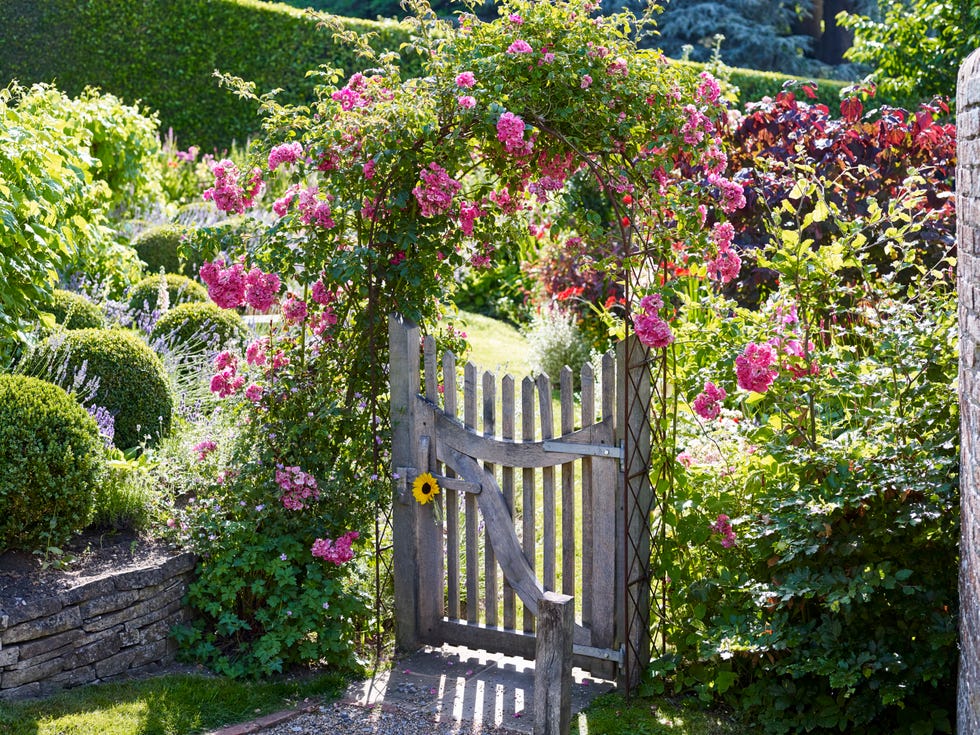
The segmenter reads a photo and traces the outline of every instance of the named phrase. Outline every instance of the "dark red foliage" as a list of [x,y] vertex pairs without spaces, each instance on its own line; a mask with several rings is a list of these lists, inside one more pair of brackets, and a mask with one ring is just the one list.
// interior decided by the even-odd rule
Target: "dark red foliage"
[[[816,203],[813,197],[794,202],[793,214],[782,209],[800,174],[799,163],[814,170],[805,177],[824,188],[827,202],[836,205],[842,219],[855,220],[866,216],[873,201],[883,209],[905,188],[905,180],[914,170],[924,181],[925,197],[919,208],[928,218],[926,226],[918,236],[923,257],[940,256],[954,246],[955,222],[953,192],[956,150],[955,125],[939,122],[949,109],[940,99],[916,112],[887,107],[865,113],[862,103],[855,97],[841,102],[841,117],[832,116],[827,106],[799,101],[791,90],[785,90],[775,98],[747,106],[747,113],[726,134],[731,147],[727,175],[743,185],[748,206],[729,217],[737,231],[735,241],[746,255],[737,288],[741,300],[751,303],[763,296],[771,275],[755,269],[751,249],[765,247],[771,237],[765,225],[773,212],[789,227]],[[803,233],[819,246],[835,233],[832,220],[813,224]],[[869,226],[869,240],[876,228]]]

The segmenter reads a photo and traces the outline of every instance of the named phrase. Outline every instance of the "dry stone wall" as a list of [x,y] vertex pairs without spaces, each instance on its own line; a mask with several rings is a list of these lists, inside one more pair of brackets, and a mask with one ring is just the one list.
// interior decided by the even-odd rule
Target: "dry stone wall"
[[957,233],[960,349],[961,461],[961,565],[959,579],[960,607],[960,661],[958,691],[958,733],[980,733],[980,48],[963,63],[959,73],[957,92]]
[[154,672],[172,660],[175,648],[169,637],[170,628],[187,619],[182,602],[195,565],[195,556],[185,552],[156,566],[128,571],[95,580],[52,596],[34,599],[10,609],[0,610],[0,700],[46,695],[63,688]]

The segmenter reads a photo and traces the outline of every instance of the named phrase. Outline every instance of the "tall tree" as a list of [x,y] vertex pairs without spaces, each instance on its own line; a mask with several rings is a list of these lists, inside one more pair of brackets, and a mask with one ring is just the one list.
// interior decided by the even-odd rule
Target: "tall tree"
[[957,70],[967,56],[980,45],[980,4],[975,0],[879,0],[878,19],[865,15],[843,14],[838,21],[855,32],[855,43],[845,55],[849,59],[870,65],[881,89],[908,106],[914,106],[937,95],[955,96]]

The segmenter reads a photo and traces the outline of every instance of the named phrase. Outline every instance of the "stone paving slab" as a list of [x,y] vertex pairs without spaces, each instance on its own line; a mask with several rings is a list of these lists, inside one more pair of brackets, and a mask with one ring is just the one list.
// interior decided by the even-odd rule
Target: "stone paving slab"
[[[484,725],[529,733],[533,731],[533,661],[448,645],[436,648],[427,647],[395,663],[390,670],[348,688],[344,700],[367,707],[383,706],[397,710],[419,712],[431,715],[439,722],[472,723],[472,732],[481,732]],[[589,705],[594,698],[613,689],[613,682],[593,679],[588,672],[575,668],[573,672],[572,699],[573,716]]]

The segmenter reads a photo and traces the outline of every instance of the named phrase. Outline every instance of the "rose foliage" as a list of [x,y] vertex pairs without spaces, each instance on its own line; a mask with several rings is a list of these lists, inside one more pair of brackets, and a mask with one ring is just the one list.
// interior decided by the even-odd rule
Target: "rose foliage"
[[[391,502],[391,479],[387,465],[387,317],[396,310],[435,333],[461,266],[484,267],[526,235],[529,203],[554,198],[574,172],[590,176],[619,211],[620,237],[635,237],[647,249],[678,247],[713,257],[717,246],[702,229],[702,219],[717,200],[729,212],[738,204],[728,196],[740,190],[718,173],[725,160],[715,134],[724,112],[714,80],[668,65],[661,55],[633,47],[628,16],[595,17],[596,4],[576,0],[555,3],[509,2],[492,23],[463,14],[457,26],[435,19],[423,4],[414,6],[416,43],[428,61],[420,78],[402,79],[393,52],[373,59],[371,69],[342,81],[337,70],[313,71],[315,101],[308,107],[281,106],[271,94],[257,97],[264,116],[264,137],[253,143],[249,165],[218,161],[205,197],[230,214],[250,214],[256,207],[272,207],[274,223],[255,238],[236,242],[220,234],[197,243],[207,262],[200,272],[216,304],[279,313],[281,320],[243,355],[219,355],[211,386],[238,414],[242,448],[222,483],[198,494],[185,531],[203,545],[202,573],[190,597],[201,616],[188,639],[196,653],[234,673],[252,673],[318,657],[339,660],[339,640],[349,641],[354,601],[338,597],[358,559],[336,564],[314,555],[328,548],[335,559],[340,538],[379,542],[372,518],[376,508]],[[283,193],[273,202],[262,200],[263,189],[274,182]],[[255,96],[248,82],[225,79],[240,95]],[[665,324],[649,314],[650,326],[665,339]],[[324,600],[324,578],[333,580],[334,596]],[[602,223],[583,218],[580,228],[598,228]]]

